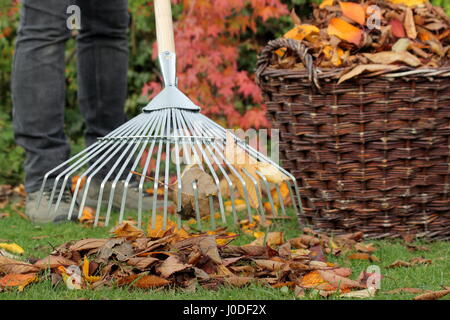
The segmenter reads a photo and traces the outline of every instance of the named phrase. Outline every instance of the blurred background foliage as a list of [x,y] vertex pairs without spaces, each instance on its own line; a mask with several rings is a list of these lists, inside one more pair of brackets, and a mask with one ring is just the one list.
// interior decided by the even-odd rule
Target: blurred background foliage
[[[24,154],[23,150],[15,145],[11,126],[12,108],[10,86],[12,60],[14,53],[14,44],[19,23],[20,5],[19,0],[0,0],[0,151],[0,184],[8,183],[15,184],[20,182],[23,174],[22,165]],[[129,33],[129,46],[128,97],[125,108],[129,117],[134,117],[149,100],[149,96],[143,93],[143,89],[150,83],[159,82],[158,64],[153,53],[156,34],[154,25],[153,8],[153,1],[143,0],[129,0],[129,11],[132,17]],[[259,0],[246,0],[250,5],[240,12],[232,15],[253,15],[256,22],[256,28],[245,28],[238,33],[229,35],[238,45],[237,71],[244,71],[249,75],[249,79],[253,79],[254,71],[256,64],[258,51],[270,40],[281,36],[293,26],[288,11],[294,9],[302,19],[306,19],[312,10],[311,4],[321,0],[266,0],[267,5],[278,9],[277,13],[267,15],[263,12],[258,14],[254,12]],[[84,123],[77,105],[76,56],[76,40],[71,38],[66,45],[66,102],[65,123],[66,133],[70,140],[73,154],[84,148],[83,136]],[[174,0],[173,12],[175,20],[180,17],[185,17],[186,6],[187,0]],[[249,100],[237,96],[233,107],[237,109],[244,108],[241,114],[245,115],[245,105]],[[434,0],[434,3],[446,7],[447,12],[450,12],[450,0]],[[207,114],[226,125],[227,119],[215,114]]]

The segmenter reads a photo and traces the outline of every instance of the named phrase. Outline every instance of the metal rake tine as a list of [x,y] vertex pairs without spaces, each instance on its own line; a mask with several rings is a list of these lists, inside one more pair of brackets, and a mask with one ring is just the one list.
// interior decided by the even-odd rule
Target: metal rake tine
[[[175,140],[175,155],[176,159],[175,163],[176,167],[177,183],[177,212],[181,212],[182,192],[181,171],[180,165],[179,148],[178,142],[179,141]],[[175,118],[175,113],[172,113],[174,126],[174,134],[179,135],[179,129],[177,125],[176,116]],[[178,219],[180,224],[179,227],[181,227],[181,219],[180,215],[177,215],[179,219]]]
[[[43,180],[42,184],[40,189],[39,196],[37,203],[37,209],[40,205],[40,204],[45,186],[49,176],[53,173],[64,167],[68,164],[72,162],[79,157],[80,157],[84,154],[86,154],[83,158],[75,162],[81,161],[89,155],[92,149],[100,148],[102,144],[97,142],[65,161],[56,167],[45,174]],[[128,127],[135,123],[133,122],[135,121],[131,121],[123,128],[118,128],[109,133],[106,137],[110,137],[115,136],[119,134],[123,131],[125,127]],[[53,197],[50,200],[50,203],[52,203]]]
[[213,230],[216,229],[215,216],[215,212],[214,207],[213,200],[212,196],[207,197],[209,198],[210,215],[210,219],[211,227]]
[[[135,171],[146,148],[149,143],[149,139],[145,139],[142,143],[142,146],[138,154],[135,159],[135,161],[131,169],[131,171],[127,176],[124,186],[124,191],[122,196],[120,212],[119,217],[119,223],[123,222],[123,218],[126,201],[127,192],[130,180],[133,176],[132,171]],[[158,117],[154,117],[149,124],[148,134],[151,135],[156,127]],[[140,228],[142,225],[142,217],[138,212],[138,227]],[[137,200],[142,203],[142,198]]]
[[[166,140],[166,160],[165,164],[164,191],[163,215],[163,222],[164,220],[163,229],[165,230],[167,226],[168,212],[168,187],[170,183],[169,175],[170,157],[170,140]],[[170,132],[171,122],[171,116],[170,116],[172,112],[169,110],[170,114],[168,118],[166,129],[166,136],[169,136]]]
[[192,184],[193,189],[194,193],[194,205],[196,214],[197,226],[200,230],[201,228],[201,219],[199,207],[199,195],[197,185],[195,181],[193,181]]
[[[159,175],[160,165],[162,150],[162,140],[159,141],[157,156],[155,172],[154,189],[153,197],[152,216],[152,229],[155,229],[156,225],[156,210],[157,194],[159,179]],[[163,128],[165,127],[167,118],[164,115],[163,122],[161,129],[164,130]],[[163,230],[165,230],[167,222],[163,220]],[[164,110],[166,114],[166,112],[168,110]]]
[[[211,157],[216,165],[217,165],[219,169],[229,185],[230,190],[230,194],[235,191],[234,190],[234,189],[231,181],[222,165],[222,164],[211,149],[210,145],[206,143],[205,142],[205,147],[208,152],[206,156],[207,158]],[[219,205],[223,223],[226,223],[226,219],[224,211],[223,199],[220,188],[220,181],[218,186],[219,194]],[[202,129],[198,127],[195,121],[192,122],[192,123],[194,130],[194,131],[197,135],[201,135],[205,133]],[[235,207],[233,202],[232,207],[235,215]]]
[[286,213],[284,205],[284,200],[281,193],[280,188],[278,184],[275,184],[275,186],[278,196],[279,202],[282,212],[283,216],[286,216]]
[[[122,165],[122,166],[116,175],[116,177],[112,183],[109,206],[107,216],[111,209],[116,186],[122,175],[127,168],[135,153],[139,146],[139,142],[141,141],[141,138],[133,138],[130,144],[130,146],[134,145],[133,149],[129,153],[129,155]],[[121,206],[119,216],[119,224],[123,221],[124,210],[129,181],[133,175],[129,172],[124,183],[124,188],[122,196]],[[143,130],[138,134],[141,135],[148,130],[152,123],[153,122],[149,122],[143,127]],[[131,170],[134,170],[135,166],[138,164],[139,158],[136,158],[132,166]],[[117,162],[121,162],[118,159]]]
[[[147,173],[151,160],[153,156],[153,152],[156,142],[154,139],[151,143],[144,165],[143,170],[143,174],[141,177],[139,184],[138,191],[139,189],[138,210],[138,219],[142,219],[142,206],[143,190],[143,186],[145,178],[145,174]],[[163,118],[164,114],[164,110],[159,110],[161,111],[156,111],[157,124],[157,128],[155,128],[155,136],[160,129],[162,125],[162,123],[161,119]]]
[[[85,176],[90,169],[98,163],[100,163],[104,156],[109,153],[108,147],[112,145],[113,142],[109,141],[104,143],[99,143],[99,147],[96,151],[92,153],[87,155],[70,166],[60,174],[56,177],[53,190],[50,197],[49,206],[49,210],[51,209],[51,205],[53,201],[58,182],[62,175],[65,175],[54,210],[55,213],[59,207],[61,199],[69,177],[71,175],[84,165],[94,158],[103,151],[106,150],[106,153],[103,153],[97,161],[92,165],[80,176],[80,180]],[[72,206],[72,210],[69,210],[68,219],[70,219],[74,204],[76,200],[77,193],[73,195]]]
[[[126,151],[130,145],[129,144],[127,148],[127,141],[121,141],[117,147],[113,149],[111,154],[106,153],[95,162],[91,167],[95,169],[89,177],[91,179],[112,159],[124,146]],[[119,156],[119,160],[116,161],[112,168],[110,168],[108,173],[103,179],[100,186],[98,198],[96,211],[96,215],[94,221],[94,226],[97,226],[100,215],[101,209],[101,204],[103,197],[105,186],[110,176],[112,175],[120,160],[126,153],[121,152],[123,153]],[[136,134],[140,128],[138,127],[131,131],[132,135]],[[109,221],[109,217],[107,217],[105,221],[105,225],[108,225]],[[109,155],[104,162],[102,158],[109,154]],[[98,163],[99,167],[95,167]]]
[[[270,205],[272,209],[273,215],[277,215],[277,213],[271,194],[270,186],[269,184],[266,177],[260,172],[257,170],[256,169],[256,174],[260,177],[263,182],[264,186],[265,186],[266,190]],[[265,222],[265,214],[262,215],[263,222]],[[262,207],[262,212],[264,212],[265,207]]]

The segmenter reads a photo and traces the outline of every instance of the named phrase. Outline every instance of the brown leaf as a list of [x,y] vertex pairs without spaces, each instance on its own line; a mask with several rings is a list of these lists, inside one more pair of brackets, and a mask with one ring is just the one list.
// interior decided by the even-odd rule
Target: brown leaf
[[417,296],[412,300],[436,300],[441,298],[449,294],[450,293],[450,289],[445,289],[447,290],[433,291],[435,292],[425,293]]
[[[165,286],[171,283],[171,282],[163,278],[153,275],[146,275],[141,277],[138,275],[132,275],[127,277],[119,279],[118,284],[120,286],[128,285],[129,284],[133,283],[132,286],[133,287],[144,289],[154,288],[161,287]],[[134,283],[132,282],[135,281]]]
[[390,265],[385,268],[389,268],[406,267],[410,267],[412,264],[411,263],[400,260],[398,260],[396,261]]
[[31,264],[20,261],[13,259],[8,258],[1,255],[0,256],[0,273],[4,273],[6,274],[13,273],[18,274],[33,273],[37,272],[41,269]]
[[366,53],[362,54],[373,63],[380,63],[391,64],[395,62],[402,62],[410,66],[416,67],[420,65],[421,61],[417,57],[406,51],[399,52],[389,51],[379,52],[374,54]]
[[373,71],[390,70],[390,71],[400,68],[397,66],[386,64],[367,64],[365,65],[358,65],[355,67],[350,71],[341,76],[338,82],[338,84],[339,84],[350,79],[359,75],[366,71]]
[[356,281],[337,275],[330,271],[321,270],[317,270],[323,279],[332,285],[336,288],[344,289],[359,288],[364,288],[361,284]]
[[173,255],[167,258],[156,270],[162,277],[167,278],[174,273],[180,271],[185,270],[188,268],[192,267],[192,265],[183,263],[177,256]]
[[33,264],[41,269],[43,269],[52,268],[50,269],[56,268],[59,266],[66,266],[75,265],[77,264],[73,261],[62,256],[50,255],[45,258],[41,259]]
[[[209,196],[215,196],[217,193],[217,187],[211,175],[204,171],[200,166],[195,164],[187,166],[183,171],[181,177],[182,186],[181,205],[181,211],[179,213],[183,218],[196,217],[195,204],[195,195],[193,186],[193,182],[196,182],[198,193],[199,212],[201,216],[208,216],[210,213]],[[172,198],[174,202],[178,202],[178,191],[176,187],[173,191],[173,196]]]
[[153,264],[158,261],[159,261],[159,259],[151,257],[135,257],[127,260],[127,264],[141,270],[145,270],[146,269]]
[[355,253],[348,256],[348,259],[355,260],[370,260],[370,255],[367,253]]
[[407,8],[404,20],[404,25],[406,33],[407,36],[412,39],[416,39],[417,35],[417,33],[415,25],[413,13],[411,8]]
[[266,238],[267,244],[267,245],[272,246],[276,246],[280,245],[284,243],[284,237],[283,232],[269,232],[267,235],[267,240]]
[[338,268],[330,270],[337,275],[341,276],[342,277],[349,277],[352,273],[352,269],[348,268]]
[[69,250],[74,251],[81,251],[88,250],[97,249],[101,247],[106,244],[109,240],[110,239],[85,239],[78,241],[69,247]]
[[268,260],[261,260],[257,259],[259,260],[254,260],[257,266],[270,271],[279,271],[283,269],[286,265],[287,264],[278,261]]
[[217,244],[214,236],[209,236],[204,238],[199,242],[200,252],[201,250],[202,254],[208,257],[214,262],[218,264],[222,264],[222,260],[218,251]]
[[372,253],[377,249],[370,243],[366,244],[362,243],[358,243],[356,244],[355,245],[355,250],[365,253]]
[[420,294],[426,292],[426,291],[430,292],[431,291],[427,290],[416,288],[399,288],[385,292],[388,294],[394,294],[405,293],[416,294]]

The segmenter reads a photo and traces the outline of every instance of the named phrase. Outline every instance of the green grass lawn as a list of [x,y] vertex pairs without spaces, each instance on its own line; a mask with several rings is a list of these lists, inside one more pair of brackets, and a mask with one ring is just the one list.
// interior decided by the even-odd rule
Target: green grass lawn
[[[428,247],[430,251],[423,251],[409,252],[401,240],[383,241],[372,241],[378,250],[373,254],[381,260],[375,263],[364,260],[350,260],[343,256],[336,257],[330,256],[328,261],[337,262],[342,266],[353,268],[353,273],[351,278],[355,279],[362,270],[366,270],[368,266],[375,264],[380,267],[382,276],[381,288],[374,299],[412,299],[415,294],[388,294],[387,291],[406,287],[430,290],[437,290],[450,285],[450,242],[435,242],[427,243],[423,241],[414,243]],[[242,300],[247,299],[296,299],[294,293],[286,288],[275,289],[258,285],[251,285],[245,288],[223,287],[217,291],[209,291],[200,287],[194,292],[186,292],[180,289],[145,290],[117,288],[93,290],[69,290],[61,285],[53,289],[49,280],[41,282],[30,285],[21,293],[15,290],[0,293],[0,300],[11,299],[79,299],[83,298],[94,299],[214,299]],[[0,219],[0,242],[10,241],[18,244],[24,248],[26,257],[32,256],[38,258],[45,257],[57,246],[70,240],[76,240],[95,237],[101,238],[108,237],[111,226],[100,228],[92,228],[73,223],[55,225],[51,224],[36,226],[23,219],[7,207],[1,212],[10,212],[10,217]],[[286,239],[297,236],[300,232],[296,219],[284,221],[275,221],[268,231],[284,231]],[[397,260],[408,260],[415,257],[422,257],[433,260],[431,265],[420,265],[408,268],[401,268],[389,269],[385,267]],[[247,235],[242,235],[233,242],[238,245],[248,243],[254,239]],[[322,299],[324,298],[309,295],[307,299]],[[230,231],[239,232],[236,228],[230,224]],[[449,295],[442,299],[450,299]],[[335,296],[327,299],[336,299]]]

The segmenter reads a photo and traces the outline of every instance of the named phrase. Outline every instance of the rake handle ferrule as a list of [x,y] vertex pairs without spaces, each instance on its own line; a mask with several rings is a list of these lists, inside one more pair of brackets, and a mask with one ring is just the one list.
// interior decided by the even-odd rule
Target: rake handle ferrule
[[156,23],[157,38],[158,48],[158,53],[160,54],[167,51],[175,54],[175,46],[173,25],[172,16],[171,4],[170,0],[154,0],[155,15]]

